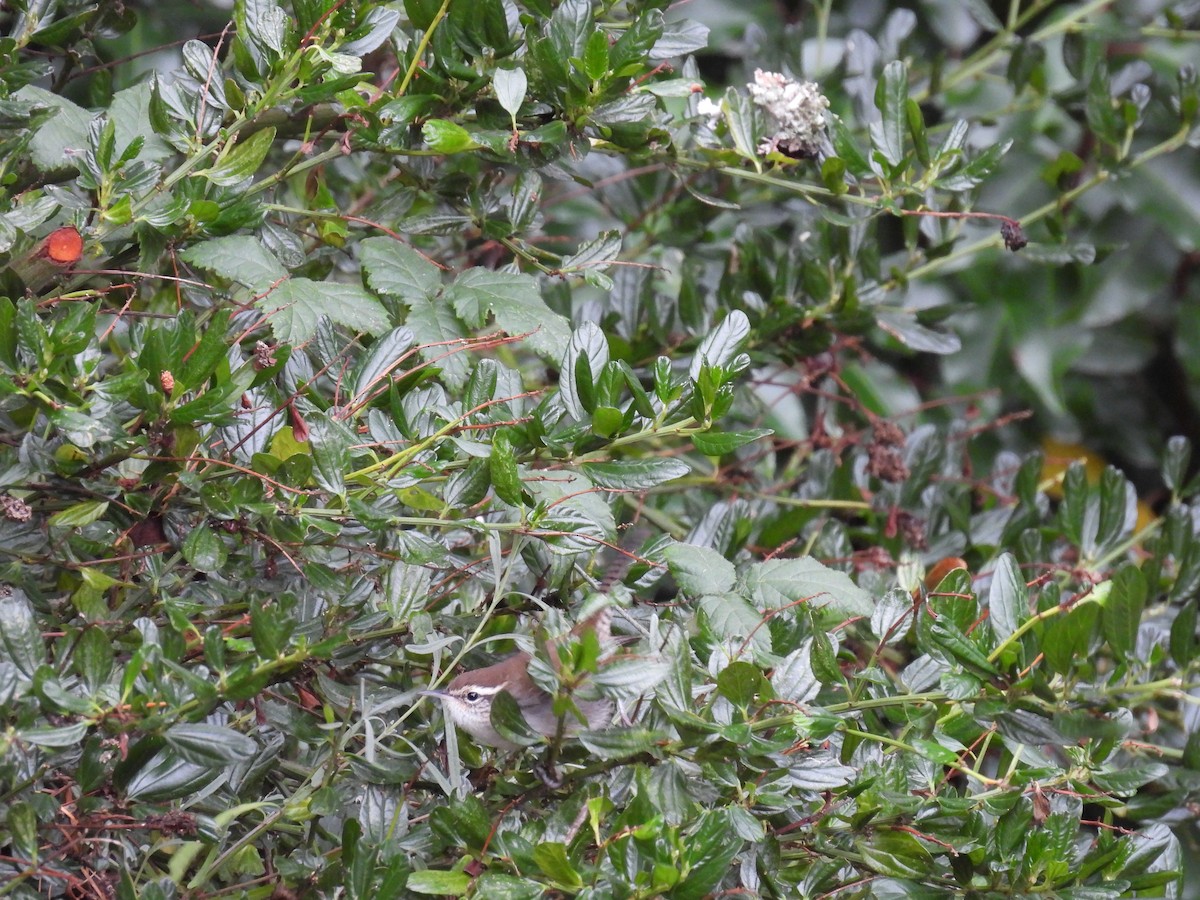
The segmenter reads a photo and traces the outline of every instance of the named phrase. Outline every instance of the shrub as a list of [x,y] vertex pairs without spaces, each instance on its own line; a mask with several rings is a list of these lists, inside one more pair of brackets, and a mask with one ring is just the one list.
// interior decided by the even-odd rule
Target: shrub
[[[1195,219],[1158,180],[1178,178],[1178,197],[1197,187],[1179,151],[1196,143],[1195,15],[1160,4],[977,4],[927,25],[906,9],[834,12],[715,41],[661,3],[238,0],[227,28],[218,9],[18,2],[0,19],[0,702],[7,720],[1,764],[4,892],[111,897],[245,894],[698,897],[865,894],[1179,895],[1200,766],[1195,679],[1200,565],[1188,431],[1190,399],[1161,429],[1154,404],[1127,392],[1182,364],[1195,338],[1181,309]],[[423,690],[521,647],[567,723],[575,695],[597,691],[618,703],[620,726],[567,739],[531,737],[515,706],[498,701],[494,723],[529,749],[504,755],[461,740]],[[627,646],[599,660],[595,642],[562,640],[571,623],[608,602]],[[1057,469],[1028,447],[1044,434],[1121,436]],[[1178,274],[1157,320],[1143,315],[1168,257]],[[1146,253],[1116,271],[1121,239]]]

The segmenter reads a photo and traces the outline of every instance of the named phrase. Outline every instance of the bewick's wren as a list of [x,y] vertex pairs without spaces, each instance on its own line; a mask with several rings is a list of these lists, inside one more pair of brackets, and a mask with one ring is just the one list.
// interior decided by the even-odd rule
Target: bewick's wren
[[[611,723],[615,704],[606,699],[582,699],[572,695],[571,699],[579,715],[567,708],[561,719],[554,711],[554,697],[537,684],[528,672],[532,656],[523,650],[491,666],[461,673],[443,690],[426,690],[423,694],[441,699],[449,719],[479,743],[505,750],[515,750],[521,747],[497,732],[491,721],[493,702],[502,691],[512,696],[527,724],[535,731],[552,739],[561,730],[566,737],[582,730],[603,728]],[[593,631],[600,648],[600,660],[611,654],[614,644],[610,629],[611,611],[605,608],[576,625],[570,633],[575,639]],[[550,642],[550,662],[557,673],[562,671],[558,650],[563,645],[564,637]]]

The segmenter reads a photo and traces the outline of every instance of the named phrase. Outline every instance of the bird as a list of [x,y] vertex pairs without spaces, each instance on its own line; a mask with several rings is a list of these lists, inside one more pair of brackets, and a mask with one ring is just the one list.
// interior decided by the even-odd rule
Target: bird
[[[519,750],[522,746],[501,735],[492,724],[491,715],[495,699],[502,692],[508,693],[515,701],[524,719],[533,731],[551,740],[558,735],[571,736],[582,730],[596,730],[612,723],[615,704],[607,698],[586,699],[570,694],[576,711],[568,709],[561,718],[554,712],[554,697],[537,684],[528,671],[533,656],[521,650],[490,666],[463,672],[453,679],[445,689],[421,691],[422,695],[441,699],[450,721],[480,744],[507,751]],[[577,624],[568,637],[579,639],[593,632],[599,647],[601,661],[611,655],[616,644],[611,631],[611,607],[606,607]],[[557,650],[567,642],[565,635],[550,642],[550,663],[560,673],[562,666]]]

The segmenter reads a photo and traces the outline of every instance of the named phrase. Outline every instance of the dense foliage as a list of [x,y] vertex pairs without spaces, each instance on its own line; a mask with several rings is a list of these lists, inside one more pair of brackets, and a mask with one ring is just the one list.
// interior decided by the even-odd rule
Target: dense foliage
[[[14,0],[0,14],[0,702],[0,896],[482,896],[1183,896],[1200,792],[1200,543],[1190,447],[1199,430],[1197,297],[1197,4],[1107,2],[695,4],[668,11],[666,0],[304,0],[195,4]],[[495,726],[529,749],[503,755],[461,738],[422,690],[520,647],[565,716],[587,691],[618,701],[621,725],[563,741],[531,736],[512,704],[498,703]],[[626,640],[615,659],[598,659],[594,640],[549,640],[607,601]]]

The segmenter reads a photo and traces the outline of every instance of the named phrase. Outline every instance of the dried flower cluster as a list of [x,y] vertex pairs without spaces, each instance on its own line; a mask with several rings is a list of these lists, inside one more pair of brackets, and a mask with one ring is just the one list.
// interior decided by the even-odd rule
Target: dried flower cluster
[[754,82],[747,85],[750,94],[755,103],[766,111],[773,120],[774,133],[758,147],[758,152],[764,156],[776,150],[793,157],[810,157],[816,155],[826,124],[825,112],[830,102],[820,91],[818,85],[812,82],[799,82],[779,73],[756,70]]

